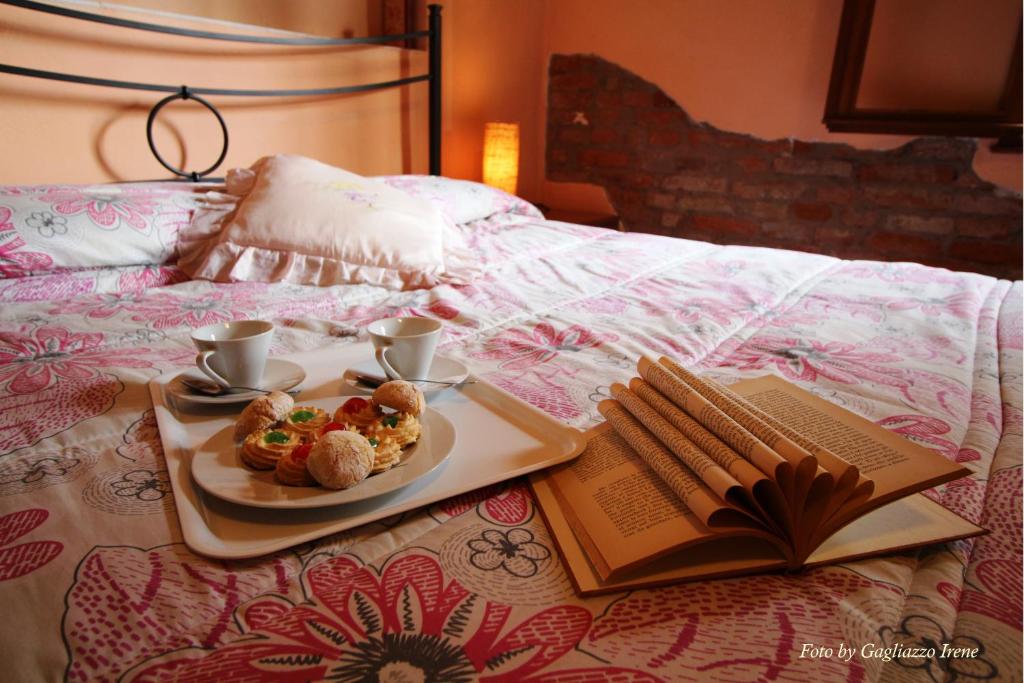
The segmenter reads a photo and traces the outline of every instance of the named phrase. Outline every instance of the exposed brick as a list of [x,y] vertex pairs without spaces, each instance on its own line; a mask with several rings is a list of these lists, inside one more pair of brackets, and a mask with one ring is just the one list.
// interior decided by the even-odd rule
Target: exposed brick
[[770,167],[769,161],[763,157],[751,156],[737,158],[735,163],[747,173],[759,173],[767,171]]
[[950,247],[949,254],[954,257],[977,263],[996,264],[1005,262],[1008,251],[1019,255],[1021,251],[1021,246],[1019,242],[1013,245],[989,241],[965,240],[958,239],[954,241]]
[[893,214],[886,217],[885,227],[891,230],[941,235],[953,233],[954,222],[953,218],[946,216],[926,216]]
[[677,208],[686,211],[696,211],[714,213],[734,214],[736,208],[735,203],[723,197],[717,196],[693,195],[685,194],[678,198]]
[[658,209],[668,209],[675,208],[677,200],[676,194],[672,193],[659,192],[657,193],[652,193],[648,201],[648,205]]
[[940,241],[934,238],[887,231],[879,231],[869,236],[865,243],[885,260],[896,261],[917,261],[925,257],[933,257],[942,253],[942,245]]
[[806,243],[810,242],[814,233],[814,227],[804,224],[796,224],[789,222],[765,222],[762,227],[762,234],[775,240],[787,243]]
[[757,234],[760,230],[760,225],[751,221],[710,215],[695,215],[691,220],[695,228],[714,233],[724,233],[730,235],[749,237]]
[[650,131],[648,140],[651,145],[677,145],[681,143],[682,137],[679,131],[671,129],[656,129]]
[[644,107],[653,105],[653,97],[654,93],[650,90],[646,89],[631,89],[625,91],[622,102],[627,106],[636,107]]
[[870,228],[878,225],[881,220],[881,213],[877,211],[869,209],[844,209],[841,214],[841,220],[842,224],[852,227],[859,228]]
[[580,162],[587,166],[602,168],[621,168],[626,167],[629,163],[629,154],[622,152],[589,149],[583,151],[580,155]]
[[973,213],[991,215],[1020,215],[1021,207],[1021,202],[1020,198],[978,195],[974,194],[961,194],[956,197],[954,205],[956,210],[966,213]]
[[823,244],[832,245],[836,247],[849,247],[859,242],[864,235],[864,231],[856,228],[836,226],[816,226],[814,234],[814,241],[819,244]]
[[829,185],[816,188],[815,193],[817,199],[824,202],[835,204],[847,204],[854,200],[855,192],[853,188],[848,186],[833,186]]
[[742,181],[736,181],[732,188],[732,193],[746,199],[771,199],[790,200],[795,199],[803,193],[805,186],[797,183],[757,183]]
[[[546,177],[551,180],[595,183],[602,186],[629,230],[678,235],[715,242],[798,248],[842,257],[913,261],[1019,278],[1021,273],[1022,199],[979,178],[972,169],[975,141],[949,138],[917,139],[896,150],[865,150],[842,144],[793,140],[762,140],[693,121],[682,108],[651,84],[596,56],[552,56],[547,124]],[[589,126],[578,125],[577,112],[585,113]]]
[[724,193],[727,189],[728,185],[728,179],[724,178],[707,176],[707,175],[687,173],[689,174],[678,174],[670,176],[664,181],[663,187],[667,190],[681,190],[689,192]]
[[766,201],[753,202],[747,206],[746,211],[751,216],[761,220],[780,221],[786,218],[788,212],[786,204]]
[[832,210],[829,205],[820,203],[796,202],[789,206],[790,214],[794,217],[801,220],[820,222],[827,221],[832,215]]
[[857,169],[857,178],[862,181],[867,182],[887,181],[937,184],[950,183],[954,182],[958,176],[957,170],[953,167],[948,165],[920,165],[890,162],[864,165]]
[[883,206],[901,208],[910,207],[940,210],[947,210],[953,207],[955,197],[954,193],[933,191],[902,186],[880,186],[872,185],[864,188],[864,194],[869,200]]
[[852,164],[846,161],[809,159],[789,157],[782,157],[773,160],[773,168],[780,173],[805,176],[819,176],[843,178],[848,178],[852,176],[853,170]]
[[602,108],[617,107],[621,106],[623,103],[623,95],[621,91],[613,91],[603,90],[596,93],[594,97],[594,102],[597,106]]
[[683,117],[678,110],[664,109],[645,109],[636,111],[636,118],[637,122],[647,125],[660,127],[676,123],[682,122]]
[[553,87],[563,89],[585,89],[594,88],[597,84],[597,79],[595,75],[591,73],[579,71],[573,72],[563,72],[552,76],[552,83]]
[[617,142],[619,138],[619,134],[614,128],[604,126],[600,127],[591,128],[590,137],[590,141],[595,144],[602,145],[611,144]]
[[989,238],[996,238],[1009,236],[1015,232],[1020,233],[1021,229],[1021,219],[1012,217],[957,217],[955,221],[957,234],[968,237]]
[[563,127],[558,132],[557,138],[559,142],[575,144],[587,142],[590,138],[590,131],[585,127],[578,126],[576,127]]

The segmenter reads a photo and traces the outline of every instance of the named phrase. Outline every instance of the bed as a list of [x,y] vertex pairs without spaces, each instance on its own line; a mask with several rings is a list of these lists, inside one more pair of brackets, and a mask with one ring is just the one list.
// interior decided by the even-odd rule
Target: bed
[[[1021,666],[1021,284],[904,263],[845,261],[811,254],[705,243],[546,221],[525,201],[497,197],[457,227],[484,267],[473,283],[400,291],[365,285],[311,286],[189,280],[171,263],[39,272],[39,258],[6,240],[0,287],[0,588],[6,608],[0,641],[8,669],[16,680],[296,679],[360,680],[363,674],[423,675],[424,680],[792,680],[1016,680]],[[463,359],[475,373],[573,427],[591,427],[610,383],[628,376],[640,353],[664,353],[723,381],[774,373],[968,466],[975,474],[929,493],[960,514],[992,531],[982,538],[787,576],[771,575],[696,583],[582,600],[576,597],[523,481],[515,480],[258,559],[220,562],[191,553],[182,543],[146,383],[191,363],[190,328],[239,317],[261,317],[281,324],[276,355],[357,341],[367,321],[396,313],[436,317],[446,324],[441,353]],[[90,199],[90,188],[50,188],[49,229],[60,228],[62,218],[94,222],[97,229],[158,229],[170,243],[200,194],[185,186],[133,187],[107,204]],[[940,642],[981,649],[975,659],[912,658],[898,651]],[[804,643],[824,647],[875,645],[878,653],[849,659],[801,654]],[[492,543],[503,560],[471,562],[455,548]],[[9,206],[21,187],[0,191],[0,234],[12,235]],[[488,192],[461,183],[457,192]]]
[[[218,282],[188,277],[178,261],[188,247],[181,239],[215,187],[192,183],[0,188],[0,597],[0,653],[10,680],[215,680],[560,681],[753,680],[936,681],[1021,680],[1021,406],[1022,284],[906,263],[850,261],[791,251],[721,245],[548,221],[530,203],[474,183],[418,176],[395,176],[376,181],[423,198],[449,218],[451,237],[472,253],[477,272],[471,278],[407,290],[362,283]],[[972,475],[927,494],[991,533],[979,538],[799,573],[700,582],[581,599],[575,593],[524,479],[517,478],[256,558],[225,561],[190,552],[183,539],[148,384],[193,364],[190,329],[239,318],[271,319],[277,326],[274,356],[364,343],[368,322],[391,315],[426,316],[445,323],[440,353],[465,362],[475,375],[575,429],[593,426],[612,383],[630,377],[640,354],[664,354],[723,382],[773,373],[968,467]],[[942,644],[978,651],[969,658],[941,658]],[[439,158],[439,140],[431,142],[431,168]]]

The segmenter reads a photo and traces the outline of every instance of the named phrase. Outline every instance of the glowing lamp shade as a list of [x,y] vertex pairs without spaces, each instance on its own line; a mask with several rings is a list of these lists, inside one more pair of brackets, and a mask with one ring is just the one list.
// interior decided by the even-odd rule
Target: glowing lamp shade
[[489,122],[485,124],[483,158],[483,179],[484,183],[512,194],[516,193],[518,176],[519,156],[519,123]]

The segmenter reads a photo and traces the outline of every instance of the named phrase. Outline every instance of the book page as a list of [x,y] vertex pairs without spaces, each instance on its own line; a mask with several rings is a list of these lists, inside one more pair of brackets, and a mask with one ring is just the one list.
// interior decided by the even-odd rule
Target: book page
[[779,550],[770,543],[758,539],[712,538],[698,545],[692,545],[626,572],[620,572],[616,578],[603,579],[589,559],[591,555],[574,533],[553,491],[551,470],[530,474],[530,484],[539,509],[577,593],[584,596],[674,583],[712,577],[725,577],[786,568],[786,562]]
[[922,494],[916,494],[909,497],[900,499],[866,514],[836,532],[817,548],[807,559],[806,565],[812,566],[840,561],[849,561],[857,558],[982,534],[984,530],[927,498]]
[[654,471],[642,460],[607,423],[592,430],[584,452],[574,461],[547,471],[545,475],[561,502],[567,521],[594,562],[595,568],[606,577],[618,570],[634,566],[671,549],[710,538],[713,534]]
[[734,384],[732,390],[776,419],[854,465],[874,482],[874,489],[867,501],[855,506],[846,506],[828,520],[815,541],[820,542],[843,524],[870,510],[907,495],[970,474],[966,468],[879,426],[774,376],[767,376]]
[[749,496],[750,503],[762,519],[766,520],[781,536],[792,537],[791,513],[786,499],[778,483],[769,477],[660,393],[657,389],[642,379],[633,377],[628,388],[644,403],[654,409],[667,423],[690,441],[698,449],[721,467],[740,484]]

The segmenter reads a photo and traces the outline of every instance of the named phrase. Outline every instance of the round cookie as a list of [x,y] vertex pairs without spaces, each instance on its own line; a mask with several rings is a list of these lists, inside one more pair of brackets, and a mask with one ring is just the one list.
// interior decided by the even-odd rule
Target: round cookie
[[394,466],[400,461],[402,453],[402,448],[395,440],[391,439],[379,440],[374,437],[367,439],[374,448],[375,457],[371,471],[371,474],[377,474],[388,470]]
[[279,459],[293,451],[301,443],[301,439],[298,435],[288,431],[272,429],[265,429],[253,433],[246,437],[241,450],[241,460],[247,465],[255,469],[267,470],[275,468]]
[[354,397],[349,399],[336,410],[333,416],[335,422],[362,429],[369,426],[382,416],[379,407],[372,402],[360,397]]
[[375,438],[379,441],[395,441],[401,449],[416,442],[420,437],[422,429],[421,424],[416,417],[408,413],[393,413],[384,416],[371,425],[363,432],[366,436]]
[[306,464],[310,473],[316,481],[326,488],[335,489],[343,489],[348,488],[360,482],[369,474],[374,462],[374,450],[366,438],[354,432],[337,430],[329,432],[321,437],[310,451]]
[[426,402],[424,394],[415,384],[402,380],[395,380],[381,384],[373,393],[372,402],[377,405],[386,407],[401,413],[407,413],[414,416],[420,415],[426,409]]
[[298,406],[288,412],[284,419],[282,427],[290,431],[294,432],[307,439],[317,436],[321,428],[328,424],[330,418],[325,411],[319,408],[308,406]]
[[317,483],[308,470],[306,461],[313,444],[306,443],[299,446],[278,460],[275,469],[275,477],[283,484],[293,486],[313,486]]
[[279,422],[285,419],[294,406],[294,399],[288,394],[278,391],[274,391],[255,399],[244,408],[236,423],[234,437],[236,441],[241,441],[254,432],[270,428]]

